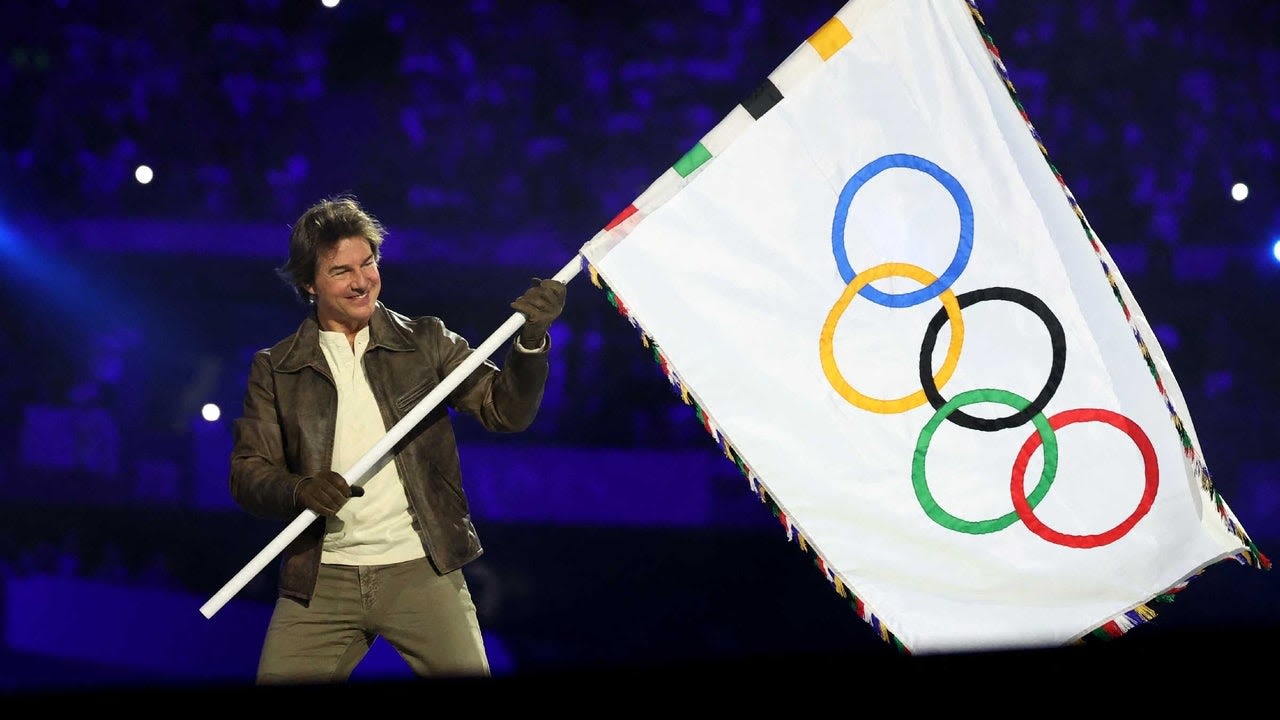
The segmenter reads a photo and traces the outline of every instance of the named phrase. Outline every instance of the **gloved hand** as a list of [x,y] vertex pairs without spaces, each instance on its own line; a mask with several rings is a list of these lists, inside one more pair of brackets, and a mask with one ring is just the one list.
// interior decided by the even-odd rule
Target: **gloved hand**
[[525,349],[536,349],[541,347],[551,324],[560,314],[564,307],[567,288],[565,284],[555,280],[535,278],[531,278],[531,287],[509,305],[512,309],[523,314],[527,318],[519,332],[519,342]]
[[302,508],[309,509],[321,516],[332,517],[345,505],[349,498],[363,495],[363,489],[350,486],[342,475],[331,470],[318,472],[315,476],[305,477],[297,483],[294,492],[294,505]]

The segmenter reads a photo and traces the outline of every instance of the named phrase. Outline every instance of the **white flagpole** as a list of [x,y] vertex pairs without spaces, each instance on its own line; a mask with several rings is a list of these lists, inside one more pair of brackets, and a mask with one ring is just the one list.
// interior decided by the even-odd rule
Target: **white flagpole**
[[[356,484],[401,439],[455,388],[513,335],[526,320],[522,313],[515,312],[458,367],[424,398],[353,465],[343,475],[349,484]],[[223,606],[309,525],[319,516],[307,508],[294,520],[200,608],[200,613],[209,619]],[[573,260],[562,268],[552,279],[567,284],[581,269],[584,260],[576,255]]]

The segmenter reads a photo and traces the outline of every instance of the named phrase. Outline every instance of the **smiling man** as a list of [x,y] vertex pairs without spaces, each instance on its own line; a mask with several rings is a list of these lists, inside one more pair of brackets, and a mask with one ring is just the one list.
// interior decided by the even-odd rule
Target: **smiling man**
[[395,648],[418,676],[487,676],[490,672],[474,605],[462,568],[483,553],[468,507],[448,407],[460,411],[493,432],[518,432],[528,427],[537,415],[549,370],[550,326],[563,310],[566,288],[562,282],[538,279],[509,306],[526,317],[501,367],[486,359],[413,429],[375,473],[354,489],[340,473],[354,464],[474,351],[435,316],[408,317],[382,305],[379,263],[385,228],[352,197],[340,196],[315,203],[292,227],[288,260],[277,272],[311,308],[295,333],[253,356],[241,417],[234,422],[229,492],[241,508],[256,516],[291,521],[307,508],[320,516],[281,553],[279,591],[261,651],[257,676],[258,684],[345,682],[379,635]]
[[381,287],[377,253],[370,241],[355,236],[340,238],[335,245],[322,251],[316,261],[315,283],[306,285],[305,289],[315,306],[318,320],[323,331],[343,332],[354,349],[356,335],[367,326],[373,314]]

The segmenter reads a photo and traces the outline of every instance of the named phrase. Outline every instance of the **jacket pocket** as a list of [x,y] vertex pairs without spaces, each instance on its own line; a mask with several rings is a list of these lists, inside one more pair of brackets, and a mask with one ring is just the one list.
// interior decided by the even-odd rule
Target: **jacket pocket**
[[402,415],[406,414],[410,411],[433,389],[439,384],[434,379],[428,379],[402,394],[395,399],[395,403]]

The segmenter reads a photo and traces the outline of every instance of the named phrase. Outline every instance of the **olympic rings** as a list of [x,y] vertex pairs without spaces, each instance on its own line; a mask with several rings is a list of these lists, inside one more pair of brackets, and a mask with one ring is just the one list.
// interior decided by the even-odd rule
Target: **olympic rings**
[[974,231],[974,211],[967,193],[955,178],[937,165],[923,158],[908,154],[892,154],[877,158],[858,171],[846,182],[837,202],[832,228],[832,245],[838,269],[845,283],[852,282],[856,274],[849,263],[844,243],[844,233],[849,207],[854,196],[866,182],[883,171],[893,168],[907,168],[921,171],[937,180],[952,196],[959,212],[960,228],[957,252],[947,269],[933,282],[920,289],[904,294],[887,294],[867,284],[861,290],[862,295],[873,302],[889,307],[901,308],[919,304],[935,297],[951,286],[965,268],[972,252]]
[[[1043,413],[1062,382],[1065,370],[1066,340],[1063,325],[1045,302],[1028,292],[1008,287],[993,287],[955,294],[951,287],[967,265],[973,249],[974,215],[970,199],[958,180],[935,164],[913,154],[892,154],[877,158],[860,169],[847,181],[837,201],[832,226],[832,247],[839,273],[847,285],[825,319],[819,341],[821,364],[829,383],[847,401],[857,407],[882,414],[905,412],[928,403],[936,410],[919,434],[912,460],[912,484],[917,500],[929,519],[950,530],[980,535],[1003,530],[1020,519],[1032,533],[1050,542],[1072,548],[1094,548],[1114,542],[1128,533],[1152,509],[1159,485],[1158,461],[1151,441],[1136,423],[1121,414],[1096,408],[1063,411],[1047,419]],[[914,264],[885,262],[856,274],[850,265],[844,245],[844,233],[852,198],[871,178],[890,168],[911,168],[932,176],[953,196],[960,218],[959,241],[954,259],[939,277]],[[1144,463],[1144,491],[1135,510],[1114,528],[1091,535],[1068,534],[1048,527],[1034,512],[1054,482],[1058,466],[1057,429],[1078,422],[1104,422],[1128,434],[1138,448]],[[964,337],[962,309],[986,300],[1003,300],[1019,304],[1040,318],[1050,335],[1052,359],[1045,385],[1033,401],[1009,391],[988,388],[963,391],[946,401],[939,391],[954,375]],[[854,389],[840,371],[834,355],[834,333],[841,317],[858,294],[873,302],[891,308],[907,308],[938,296],[943,306],[928,323],[918,359],[921,390],[897,399],[874,399]],[[1036,429],[1023,444],[1012,466],[1010,490],[1014,511],[993,518],[977,521],[962,519],[943,509],[933,496],[926,477],[925,462],[933,436],[944,419],[965,428],[988,432],[1015,427],[1031,421]],[[958,409],[981,402],[1002,403],[1014,409],[1014,414],[998,419],[978,419]],[[921,289],[901,294],[884,293],[871,286],[872,281],[895,276],[906,277],[921,283]],[[1045,457],[1039,481],[1030,494],[1024,494],[1025,473],[1032,454],[1043,445]],[[936,375],[931,373],[933,352],[943,324],[950,321],[952,328],[946,355]]]

